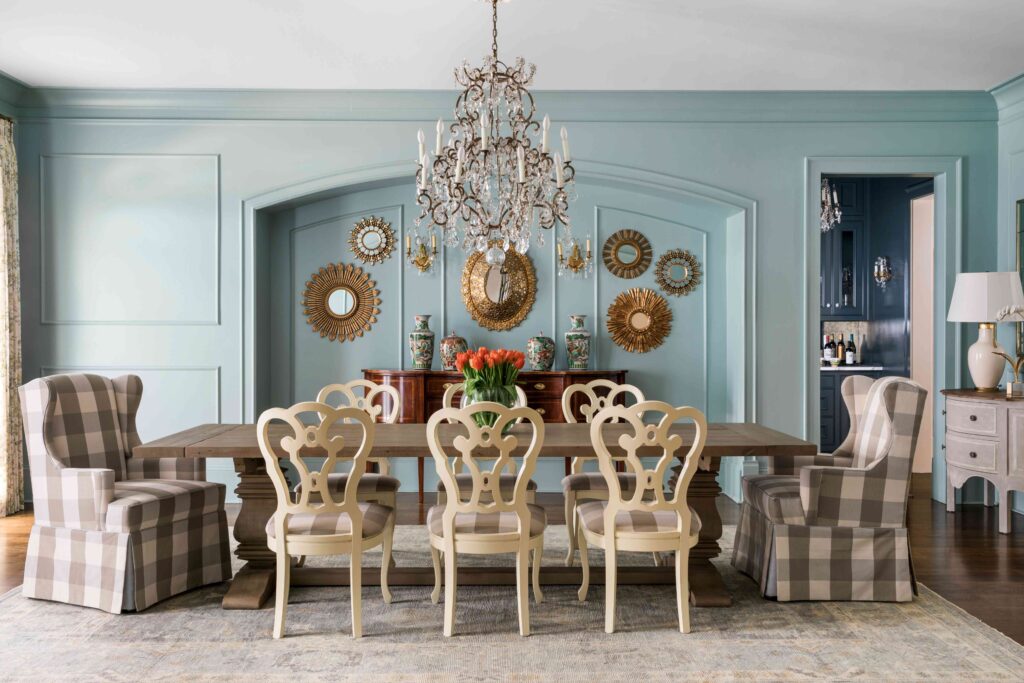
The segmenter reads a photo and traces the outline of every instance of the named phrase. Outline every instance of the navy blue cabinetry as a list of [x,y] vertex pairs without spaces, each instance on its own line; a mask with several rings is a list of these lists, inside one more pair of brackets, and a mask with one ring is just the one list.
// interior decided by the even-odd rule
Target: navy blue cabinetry
[[867,277],[870,270],[867,251],[867,223],[868,185],[864,179],[836,179],[834,183],[842,211],[842,221],[831,230],[821,235],[821,320],[866,320],[868,315],[867,296]]

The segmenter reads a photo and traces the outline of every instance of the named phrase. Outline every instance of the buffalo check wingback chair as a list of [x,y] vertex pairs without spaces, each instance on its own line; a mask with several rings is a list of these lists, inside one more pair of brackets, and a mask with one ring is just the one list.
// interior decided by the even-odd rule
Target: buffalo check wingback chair
[[147,608],[164,599],[199,586],[224,581],[231,577],[224,485],[205,481],[205,461],[180,458],[132,459],[132,449],[141,442],[136,429],[136,416],[142,397],[142,381],[134,374],[113,378],[87,374],[69,374],[39,378],[20,387],[35,516],[27,551],[23,595],[95,608],[114,613]]
[[743,478],[744,500],[734,546],[733,565],[759,582],[762,595],[783,601],[822,600],[911,601],[916,590],[910,555],[906,516],[912,463],[927,391],[907,378],[889,377],[876,380],[861,376],[847,377],[840,388],[851,419],[850,433],[832,455],[802,456],[779,464],[775,473]]

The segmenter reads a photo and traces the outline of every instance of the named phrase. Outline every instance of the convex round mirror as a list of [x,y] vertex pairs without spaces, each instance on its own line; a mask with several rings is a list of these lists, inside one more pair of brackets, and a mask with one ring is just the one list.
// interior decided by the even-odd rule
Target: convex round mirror
[[350,289],[343,287],[339,287],[331,292],[328,296],[327,301],[327,307],[330,313],[336,317],[342,318],[350,316],[355,306],[355,297],[353,293]]
[[668,294],[676,296],[687,295],[697,287],[701,280],[701,265],[694,255],[686,250],[674,249],[668,251],[660,257],[655,269],[656,280],[661,288]]
[[615,276],[627,279],[636,278],[648,269],[652,259],[652,250],[649,242],[643,234],[633,229],[622,229],[611,235],[604,243],[602,254],[605,265]]
[[349,243],[351,249],[358,259],[364,263],[380,263],[389,258],[395,247],[396,241],[394,233],[389,223],[378,217],[373,216],[359,220],[355,225],[349,236]]

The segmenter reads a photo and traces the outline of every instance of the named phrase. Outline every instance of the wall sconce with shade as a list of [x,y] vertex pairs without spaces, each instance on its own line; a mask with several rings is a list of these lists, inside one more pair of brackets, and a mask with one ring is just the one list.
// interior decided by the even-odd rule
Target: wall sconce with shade
[[1005,352],[996,339],[996,322],[1000,320],[1000,312],[1009,307],[1024,306],[1024,292],[1019,274],[1015,272],[989,272],[985,273],[958,273],[946,321],[964,323],[979,323],[978,339],[968,350],[968,365],[973,383],[978,391],[995,391],[1004,370],[1004,358],[998,354]]

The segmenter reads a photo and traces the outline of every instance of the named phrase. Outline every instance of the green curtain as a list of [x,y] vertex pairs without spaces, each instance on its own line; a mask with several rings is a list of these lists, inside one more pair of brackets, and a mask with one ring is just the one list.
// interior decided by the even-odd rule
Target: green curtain
[[18,388],[22,381],[21,338],[20,261],[17,213],[18,204],[17,161],[14,143],[14,125],[12,121],[0,117],[0,517],[20,511],[24,508],[24,486],[22,428]]

